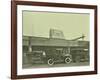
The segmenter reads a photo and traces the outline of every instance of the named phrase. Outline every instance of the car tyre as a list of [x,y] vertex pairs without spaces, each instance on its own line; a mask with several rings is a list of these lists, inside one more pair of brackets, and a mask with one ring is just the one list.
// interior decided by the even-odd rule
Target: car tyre
[[54,63],[53,59],[48,59],[48,65],[52,66]]
[[70,62],[71,64],[72,60],[70,57],[66,57],[65,59],[65,63],[69,64]]

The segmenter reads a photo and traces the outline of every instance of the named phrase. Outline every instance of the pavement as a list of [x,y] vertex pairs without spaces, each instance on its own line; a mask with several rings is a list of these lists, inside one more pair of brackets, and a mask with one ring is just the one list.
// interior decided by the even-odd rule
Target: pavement
[[38,63],[40,64],[36,63],[38,64],[25,64],[23,65],[23,69],[38,68],[43,68],[56,67],[66,67],[79,66],[85,66],[89,65],[89,62],[78,62],[76,63],[68,63],[70,64],[62,63],[56,63],[51,66],[47,64],[43,63]]

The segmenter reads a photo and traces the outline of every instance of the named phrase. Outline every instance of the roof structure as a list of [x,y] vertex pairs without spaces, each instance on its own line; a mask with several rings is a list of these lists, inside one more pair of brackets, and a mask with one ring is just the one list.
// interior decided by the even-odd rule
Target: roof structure
[[23,36],[23,45],[27,45],[28,47],[29,43],[33,46],[64,46],[62,47],[71,46],[79,46],[88,45],[88,41],[78,41],[74,40],[76,41],[63,39],[53,38],[49,38],[41,37],[27,36]]
[[23,45],[27,45],[28,47],[28,45],[35,46],[64,46],[62,47],[71,46],[87,46],[89,43],[89,41],[85,41],[83,40],[81,41],[77,40],[84,37],[84,36],[76,38],[77,39],[70,40],[66,40],[62,31],[61,30],[51,29],[50,28],[49,37],[50,38],[42,37],[28,36],[23,36]]

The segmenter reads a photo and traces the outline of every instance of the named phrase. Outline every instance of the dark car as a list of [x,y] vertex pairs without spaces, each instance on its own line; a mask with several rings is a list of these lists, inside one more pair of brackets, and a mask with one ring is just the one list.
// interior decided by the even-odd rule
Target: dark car
[[55,63],[61,63],[62,62],[67,63],[71,63],[72,59],[72,56],[65,51],[64,52],[63,48],[54,48],[56,49],[51,49],[43,51],[42,50],[38,51],[32,51],[32,52],[27,54],[27,56],[31,57],[30,58],[30,62],[33,63],[45,63],[49,65],[53,65]]

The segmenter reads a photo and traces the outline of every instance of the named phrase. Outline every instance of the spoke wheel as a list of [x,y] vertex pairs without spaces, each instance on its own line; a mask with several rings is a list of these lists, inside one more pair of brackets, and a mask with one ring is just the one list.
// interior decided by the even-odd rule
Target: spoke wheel
[[48,59],[48,65],[52,66],[54,63],[53,59]]
[[71,63],[72,59],[70,57],[66,57],[68,58],[65,58],[65,63]]

